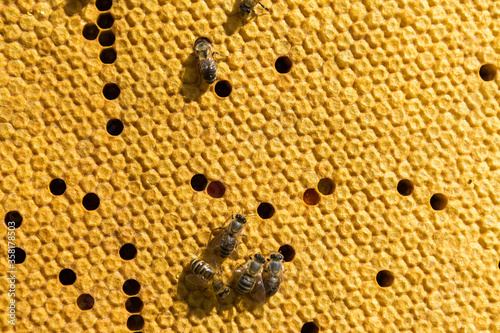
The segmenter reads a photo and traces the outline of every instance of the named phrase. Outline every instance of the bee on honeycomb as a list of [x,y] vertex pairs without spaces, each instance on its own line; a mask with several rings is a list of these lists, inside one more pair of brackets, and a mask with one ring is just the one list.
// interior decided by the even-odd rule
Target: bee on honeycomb
[[269,12],[271,11],[260,2],[261,1],[255,0],[241,0],[241,1],[238,7],[240,11],[230,16],[230,17],[239,14],[242,16],[242,21],[243,25],[245,23],[245,19],[252,13],[256,16],[257,16],[257,14],[254,9],[257,5],[259,5],[264,9]]
[[213,47],[212,43],[209,39],[204,37],[200,37],[195,41],[194,46],[194,52],[195,58],[199,60],[198,65],[198,71],[200,76],[207,84],[211,84],[215,82],[217,78],[217,61],[213,58],[213,54],[220,54],[213,51]]

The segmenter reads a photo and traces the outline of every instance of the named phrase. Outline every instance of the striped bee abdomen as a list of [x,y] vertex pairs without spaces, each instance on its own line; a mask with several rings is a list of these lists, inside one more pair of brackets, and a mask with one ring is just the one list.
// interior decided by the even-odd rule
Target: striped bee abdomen
[[192,272],[202,278],[208,281],[209,280],[213,277],[215,273],[212,268],[209,264],[199,259],[195,259],[191,260],[190,265]]
[[266,293],[266,296],[269,297],[275,295],[278,291],[281,280],[278,276],[269,275],[264,278],[263,282]]
[[246,274],[242,274],[238,280],[237,291],[242,294],[247,293],[251,291],[255,283],[255,279],[251,276]]
[[219,254],[221,258],[226,258],[232,253],[236,246],[236,244],[234,241],[233,243],[221,244],[221,246],[219,248]]

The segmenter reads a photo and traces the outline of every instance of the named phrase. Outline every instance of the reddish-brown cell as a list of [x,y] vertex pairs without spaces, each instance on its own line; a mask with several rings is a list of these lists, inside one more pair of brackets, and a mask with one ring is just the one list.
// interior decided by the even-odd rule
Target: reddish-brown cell
[[212,182],[208,185],[207,190],[208,195],[214,198],[220,198],[224,195],[225,191],[225,187],[222,182],[218,181],[213,181],[215,182]]
[[308,205],[316,205],[318,204],[320,200],[320,196],[316,189],[307,189],[304,193],[303,198],[304,202]]

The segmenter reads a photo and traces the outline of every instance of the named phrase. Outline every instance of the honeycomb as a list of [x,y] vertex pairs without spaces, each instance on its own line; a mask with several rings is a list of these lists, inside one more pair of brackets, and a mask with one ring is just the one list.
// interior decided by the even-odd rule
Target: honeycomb
[[[0,329],[10,332],[500,332],[499,242],[500,138],[497,67],[500,44],[500,3],[496,1],[410,0],[389,1],[377,0],[262,0],[270,14],[260,6],[245,20],[238,13],[238,2],[218,0],[91,0],[4,0],[0,10],[0,186],[1,308]],[[230,303],[219,305],[210,290],[190,287],[184,279],[190,258],[203,256],[213,228],[221,227],[237,212],[250,216],[236,258],[222,265],[225,279],[252,254],[279,250],[296,256],[285,264],[285,279],[278,293],[261,306],[249,297],[233,298]],[[211,86],[198,83],[197,61],[192,54],[193,42],[202,35],[212,41],[218,65],[218,82]],[[9,263],[8,250],[16,257]]]

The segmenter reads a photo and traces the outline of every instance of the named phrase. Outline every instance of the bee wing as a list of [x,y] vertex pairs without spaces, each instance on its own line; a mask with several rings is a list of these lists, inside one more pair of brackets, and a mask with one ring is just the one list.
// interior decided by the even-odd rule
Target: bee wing
[[284,283],[286,281],[284,271],[284,269],[279,276],[280,280],[280,285]]
[[236,245],[233,251],[230,256],[230,259],[233,260],[237,260],[238,258],[238,247],[239,241],[240,240],[236,239]]
[[211,241],[208,246],[211,250],[216,250],[220,245],[222,238],[222,237],[225,232],[225,230],[217,230],[216,232],[212,231],[212,234],[216,235],[215,236]]
[[266,302],[266,293],[265,288],[263,283],[262,274],[258,274],[256,278],[256,282],[253,289],[252,290],[252,297],[257,300],[257,302],[261,304]]
[[231,278],[229,284],[231,287],[236,288],[240,277],[246,268],[246,264],[243,265],[234,270]]
[[186,276],[186,281],[196,286],[199,286],[206,287],[208,283],[208,281],[195,274],[189,274],[187,275]]
[[221,269],[221,261],[218,254],[216,253],[214,253],[211,258],[210,263],[211,266],[217,270],[217,271],[222,272]]

